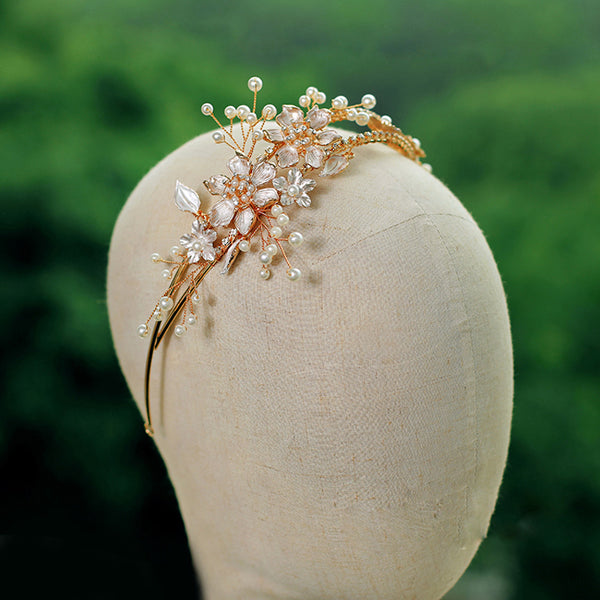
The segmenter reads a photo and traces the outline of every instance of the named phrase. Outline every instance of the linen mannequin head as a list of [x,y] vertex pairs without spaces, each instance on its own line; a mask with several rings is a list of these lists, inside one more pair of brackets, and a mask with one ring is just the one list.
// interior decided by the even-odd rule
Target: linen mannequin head
[[[215,268],[199,286],[198,323],[180,339],[168,336],[156,353],[152,387],[154,437],[176,491],[194,559],[207,599],[291,599],[306,600],[440,598],[462,574],[485,535],[506,460],[512,401],[512,357],[508,317],[500,278],[485,239],[470,215],[444,186],[419,165],[386,147],[370,146],[356,150],[361,155],[337,178],[321,180],[310,209],[295,212],[293,228],[303,232],[305,244],[289,255],[304,275],[297,282],[277,274],[278,255],[273,260],[273,277],[266,282],[257,276],[257,263],[244,257],[223,277]],[[231,155],[208,134],[192,140],[162,161],[139,183],[122,211],[114,232],[109,259],[108,298],[111,326],[119,359],[133,395],[144,415],[144,359],[148,345],[131,333],[162,290],[149,256],[158,248],[169,248],[190,219],[170,205],[174,182],[179,179],[200,193],[203,204],[212,202],[202,185]]]

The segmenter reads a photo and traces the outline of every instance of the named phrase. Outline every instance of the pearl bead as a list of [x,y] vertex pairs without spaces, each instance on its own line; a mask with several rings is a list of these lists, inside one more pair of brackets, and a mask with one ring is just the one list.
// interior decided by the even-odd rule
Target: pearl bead
[[417,138],[412,138],[413,143],[417,148],[421,148],[421,143],[419,139]]
[[248,252],[250,249],[250,242],[244,239],[239,242],[238,249],[243,252]]
[[258,121],[258,118],[256,114],[252,112],[250,112],[246,118],[246,120],[248,124],[253,125]]
[[390,125],[392,124],[392,120],[390,116],[386,115],[383,115],[381,118],[381,122],[386,125]]
[[299,99],[299,105],[303,107],[307,107],[310,106],[311,102],[311,99],[306,95],[302,95]]
[[180,247],[176,245],[175,245],[171,247],[169,252],[172,257],[176,257],[180,255],[181,251]]
[[281,213],[276,219],[279,226],[283,227],[289,223],[289,216],[285,213]]
[[318,104],[322,104],[326,102],[326,94],[322,92],[318,92],[315,96],[315,102]]
[[288,238],[288,242],[293,246],[297,246],[296,247],[301,245],[304,239],[302,234],[299,232],[291,232]]
[[372,109],[375,107],[376,103],[376,98],[371,94],[367,94],[362,97],[361,103],[364,107],[368,109]]
[[196,316],[194,315],[190,315],[189,317],[188,315],[187,321],[188,325],[192,325],[196,324],[197,320]]
[[158,322],[162,321],[163,319],[163,314],[161,310],[157,308],[153,314],[154,319]]
[[274,204],[271,209],[271,214],[275,217],[279,216],[283,211],[283,207],[282,206],[278,204]]
[[343,109],[347,107],[348,105],[348,101],[346,97],[344,96],[338,96],[332,100],[332,107],[335,109]]
[[268,268],[264,267],[263,267],[260,272],[260,277],[265,280],[269,279],[271,272]]
[[220,131],[216,131],[212,133],[212,138],[215,143],[223,143],[225,138],[224,137],[223,133]]
[[248,88],[253,92],[257,92],[261,90],[263,85],[263,84],[262,80],[258,77],[256,76],[252,76],[248,81]]
[[153,253],[151,256],[151,258],[152,262],[156,263],[160,261],[161,260],[161,256],[157,253]]
[[198,293],[194,293],[191,298],[191,300],[193,304],[197,304],[200,303],[200,297]]
[[266,246],[265,251],[269,253],[272,256],[276,255],[278,251],[278,248],[276,244],[272,243]]
[[370,119],[370,115],[368,113],[364,112],[358,112],[356,119],[356,123],[361,126],[363,126],[367,125]]
[[282,235],[282,231],[281,227],[277,226],[273,226],[270,231],[270,235],[275,238],[280,238]]
[[148,332],[148,328],[146,324],[140,324],[137,330],[139,337],[143,338],[147,336]]
[[233,119],[237,116],[237,111],[235,107],[231,105],[229,105],[224,109],[224,113],[227,119]]
[[317,88],[313,86],[309,86],[306,90],[306,95],[311,98],[313,98],[318,92]]
[[192,245],[192,250],[194,250],[196,252],[201,252],[203,248],[203,246],[201,242],[199,241],[194,241]]
[[266,265],[270,264],[272,259],[272,256],[267,250],[263,251],[259,254],[259,258],[260,262]]
[[213,112],[213,108],[212,104],[208,103],[204,103],[201,108],[201,112],[205,115],[211,115]]
[[239,119],[241,120],[245,120],[250,113],[250,108],[246,105],[239,105],[236,112]]
[[165,269],[161,272],[161,276],[165,279],[169,279],[171,275],[171,273],[170,269]]
[[262,116],[267,120],[273,119],[276,115],[277,111],[276,107],[272,104],[268,104],[263,107],[262,112]]
[[356,119],[358,113],[357,113],[356,109],[352,109],[354,108],[347,110],[347,118],[352,121]]
[[433,169],[432,170],[432,165],[427,163],[425,163],[422,165],[424,169],[430,173],[431,173]]
[[287,270],[287,275],[290,280],[295,281],[299,279],[301,275],[301,273],[300,269],[296,268],[291,268]]
[[300,195],[301,191],[299,186],[295,184],[290,184],[287,189],[287,194],[292,197],[296,197]]
[[175,335],[178,337],[182,337],[186,332],[186,327],[182,325],[177,325],[174,330]]
[[162,296],[159,301],[159,305],[162,310],[169,311],[172,309],[174,302],[173,304],[173,299],[167,296]]
[[252,135],[253,139],[257,141],[263,139],[264,135],[263,131],[259,130],[255,130],[257,131],[253,131]]

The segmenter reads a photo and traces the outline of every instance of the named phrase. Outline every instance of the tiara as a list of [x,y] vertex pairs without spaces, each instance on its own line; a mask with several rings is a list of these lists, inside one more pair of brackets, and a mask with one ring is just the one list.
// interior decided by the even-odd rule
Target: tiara
[[[384,143],[431,172],[431,166],[420,161],[425,155],[418,139],[405,134],[393,124],[389,115],[381,116],[372,111],[377,101],[372,94],[364,95],[359,104],[349,105],[346,97],[337,95],[326,108],[326,95],[315,87],[308,87],[296,105],[285,104],[279,113],[273,104],[265,104],[258,116],[257,111],[257,95],[263,84],[259,77],[250,77],[248,87],[253,94],[252,105],[228,106],[224,109],[225,125],[215,116],[211,103],[202,104],[201,112],[215,121],[220,128],[212,133],[213,142],[231,147],[232,155],[226,166],[228,174],[217,174],[204,181],[205,189],[217,198],[208,211],[200,210],[201,200],[197,191],[177,180],[174,197],[176,208],[193,215],[190,230],[183,234],[165,257],[157,253],[151,255],[152,262],[164,265],[162,275],[169,283],[145,322],[139,325],[137,332],[141,338],[150,338],[145,370],[144,390],[146,415],[145,432],[154,436],[150,408],[150,378],[153,354],[170,330],[180,339],[197,321],[195,306],[200,302],[198,287],[209,272],[218,264],[226,275],[240,254],[254,252],[258,253],[259,275],[264,280],[270,279],[272,258],[280,253],[287,267],[286,276],[292,283],[302,276],[301,271],[290,263],[286,248],[300,246],[305,238],[300,231],[284,232],[291,227],[289,211],[309,208],[318,181],[311,176],[332,177],[347,169],[357,147],[373,143]],[[349,120],[369,130],[345,136],[329,125]]]

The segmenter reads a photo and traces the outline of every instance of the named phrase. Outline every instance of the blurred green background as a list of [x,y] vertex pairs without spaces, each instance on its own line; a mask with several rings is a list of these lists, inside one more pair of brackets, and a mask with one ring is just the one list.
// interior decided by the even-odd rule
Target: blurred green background
[[356,101],[367,91],[378,96],[378,110],[421,139],[435,173],[454,191],[480,224],[496,257],[508,297],[515,348],[515,414],[509,462],[488,538],[448,600],[538,600],[600,597],[600,5],[597,0],[480,1],[474,0],[301,2],[224,0],[210,3],[185,0],[0,0],[0,193],[2,213],[2,298],[11,299],[3,321],[0,433],[0,591],[6,599],[59,595],[63,598],[194,598],[197,589],[176,500],[157,452],[143,433],[141,420],[120,373],[109,335],[105,299],[105,271],[111,231],[121,206],[138,180],[164,155],[211,126],[199,109],[207,99],[220,111],[226,104],[248,102],[247,77],[258,74],[265,82],[263,98],[278,105],[293,100],[311,83],[332,97],[341,93]]

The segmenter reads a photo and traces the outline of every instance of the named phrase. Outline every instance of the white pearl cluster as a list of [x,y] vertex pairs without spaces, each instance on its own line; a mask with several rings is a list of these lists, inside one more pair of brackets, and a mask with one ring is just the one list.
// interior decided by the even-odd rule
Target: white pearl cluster
[[305,95],[301,96],[301,99],[307,98],[310,99],[308,103],[304,104],[301,103],[301,106],[306,106],[306,107],[310,105],[310,100],[314,101],[316,105],[317,104],[321,104],[325,103],[327,98],[325,93],[320,91],[314,86],[309,86],[306,90]]

